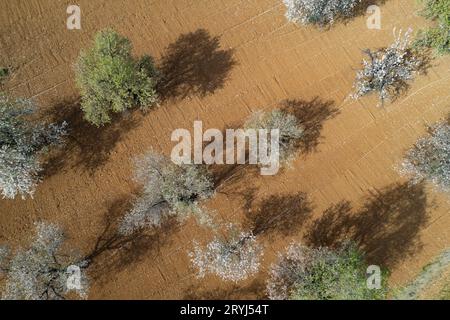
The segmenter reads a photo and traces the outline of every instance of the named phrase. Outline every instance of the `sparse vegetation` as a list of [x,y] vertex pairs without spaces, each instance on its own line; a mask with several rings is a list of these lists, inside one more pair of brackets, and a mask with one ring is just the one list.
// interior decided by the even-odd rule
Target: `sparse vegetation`
[[440,54],[450,54],[450,0],[426,0],[424,9],[421,14],[435,23],[435,26],[428,29],[420,31],[416,40],[415,45],[417,47],[428,47],[433,48]]
[[440,297],[438,297],[442,300],[450,300],[450,283],[448,283],[444,285],[444,287],[440,293]]
[[[73,253],[69,254],[61,251],[65,240],[63,233],[56,225],[45,223],[40,223],[36,225],[36,234],[28,249],[19,249],[14,253],[10,253],[8,249],[4,247],[0,248],[0,274],[4,273],[6,279],[2,299],[13,300],[56,300],[65,299],[71,288],[81,297],[85,299],[88,289],[88,281],[83,269],[88,263],[76,258]],[[80,271],[79,278],[74,281],[73,288],[67,285],[71,281],[70,277],[69,266],[74,266],[78,267]]]
[[87,121],[97,126],[101,126],[111,122],[112,113],[119,113],[136,106],[145,109],[156,103],[157,99],[155,88],[156,71],[152,60],[149,56],[145,56],[139,60],[134,59],[131,54],[132,46],[129,40],[113,31],[108,30],[98,33],[95,39],[93,48],[81,53],[76,66],[76,82],[81,91],[82,99],[81,106]]
[[421,181],[423,179],[428,179],[440,189],[444,191],[450,191],[450,123],[441,123],[430,129],[430,136],[418,140],[412,149],[407,152],[405,159],[402,164],[401,172],[406,175],[412,177],[415,182]]
[[450,264],[450,250],[448,249],[442,252],[439,256],[430,263],[424,267],[422,271],[416,278],[403,288],[400,289],[394,298],[401,300],[411,300],[420,299],[424,291],[433,284],[436,280],[440,278],[446,269]]
[[9,69],[5,67],[0,67],[0,85],[4,79],[9,75]]
[[376,91],[382,104],[387,99],[393,100],[406,89],[408,85],[407,81],[412,80],[416,74],[424,64],[424,60],[410,47],[410,39],[411,29],[404,34],[399,33],[394,42],[388,48],[383,48],[373,51],[369,49],[364,50],[369,59],[363,59],[363,69],[357,72],[355,83],[356,92],[352,95],[355,99]]
[[19,195],[23,198],[27,195],[33,195],[36,185],[39,181],[39,174],[42,168],[41,157],[48,149],[49,146],[62,143],[62,138],[66,132],[66,123],[59,124],[45,124],[41,122],[36,122],[31,119],[36,110],[36,106],[31,100],[25,99],[18,99],[12,98],[0,93],[0,187],[3,197],[12,199]]
[[200,279],[209,273],[217,276],[226,281],[238,282],[244,280],[258,272],[262,253],[262,248],[258,243],[255,236],[250,232],[237,231],[232,225],[226,237],[216,237],[203,248],[195,242],[194,250],[190,254],[192,264],[198,272]]
[[246,129],[267,129],[270,137],[270,130],[275,129],[279,129],[279,158],[281,161],[288,162],[293,158],[299,144],[299,140],[302,138],[304,130],[295,116],[278,109],[268,112],[259,111],[253,114],[249,117],[244,125]]
[[361,299],[382,299],[385,293],[384,289],[371,290],[367,288],[365,275],[366,267],[362,255],[352,243],[345,243],[341,248],[334,250],[327,248],[311,248],[294,243],[288,247],[286,254],[280,255],[279,260],[271,269],[270,278],[267,283],[267,292],[270,299],[300,299],[317,300],[348,299],[352,300]]
[[340,19],[350,18],[354,15],[356,7],[360,4],[361,0],[283,0],[283,1],[287,8],[286,17],[289,21],[305,25],[313,24],[314,25],[324,26],[331,25],[336,21]]
[[180,166],[171,162],[171,160],[159,154],[152,152],[147,154],[136,161],[136,180],[143,185],[143,189],[142,194],[134,204],[133,209],[125,216],[120,229],[122,233],[127,234],[132,233],[137,228],[141,228],[145,226],[157,226],[169,215],[175,215],[180,219],[184,219],[189,216],[195,216],[200,224],[212,224],[211,218],[199,204],[200,201],[210,198],[214,193],[212,180],[205,168],[201,166],[191,165],[184,165]]

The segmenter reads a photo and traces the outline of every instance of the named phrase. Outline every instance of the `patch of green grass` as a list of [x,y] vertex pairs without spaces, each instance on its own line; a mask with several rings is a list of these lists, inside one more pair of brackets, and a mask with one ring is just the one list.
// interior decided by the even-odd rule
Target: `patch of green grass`
[[443,300],[450,300],[450,283],[447,283],[444,287],[440,293],[440,299]]
[[2,79],[7,77],[9,74],[9,69],[4,67],[0,67],[0,80],[2,80]]
[[430,28],[426,30],[421,30],[418,34],[415,44],[416,47],[426,47],[433,48],[440,54],[450,54],[450,0],[426,0],[424,8],[421,13],[426,18],[435,22],[436,26]]

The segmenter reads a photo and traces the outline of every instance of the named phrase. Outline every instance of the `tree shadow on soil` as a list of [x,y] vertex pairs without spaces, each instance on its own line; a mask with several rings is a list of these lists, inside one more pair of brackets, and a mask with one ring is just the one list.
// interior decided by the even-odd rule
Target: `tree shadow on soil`
[[[297,233],[299,228],[308,220],[313,209],[312,204],[305,193],[300,192],[296,194],[284,196],[280,195],[273,195],[263,200],[254,211],[247,211],[246,216],[249,226],[255,235],[266,234],[280,234],[285,237]],[[245,206],[249,208],[253,206],[247,203]]]
[[334,105],[334,101],[322,101],[320,98],[316,97],[309,101],[301,100],[286,100],[281,103],[281,109],[294,115],[298,121],[304,128],[304,132],[302,137],[299,141],[298,150],[303,154],[307,154],[316,151],[321,139],[321,133],[325,121],[332,119],[337,116],[340,112]]
[[[337,116],[340,112],[334,105],[334,101],[322,101],[320,98],[316,97],[310,101],[300,100],[285,100],[280,103],[280,109],[289,113],[295,116],[304,129],[303,137],[299,141],[297,146],[299,153],[305,155],[316,151],[321,141],[321,133],[325,121],[332,119]],[[224,183],[231,185],[242,179],[248,179],[256,178],[260,169],[257,165],[251,165],[247,163],[245,164],[223,165],[212,165],[208,167],[213,174],[216,187]],[[243,125],[226,128],[229,129],[235,129],[242,128]],[[246,149],[245,159],[248,159],[249,153]],[[222,134],[225,136],[225,129]]]
[[343,201],[328,208],[319,219],[312,223],[310,230],[305,238],[307,244],[314,246],[326,246],[335,247],[347,239],[355,241],[366,255],[369,262],[391,268],[421,249],[420,230],[428,223],[427,207],[434,204],[428,203],[423,184],[414,185],[407,183],[390,185],[377,192],[370,195],[366,198],[362,207],[357,211],[353,210],[349,201]]
[[179,224],[175,219],[169,219],[160,227],[156,229],[147,229],[133,233],[132,235],[122,235],[118,233],[118,225],[122,216],[130,209],[130,198],[124,197],[112,202],[107,213],[104,218],[104,227],[97,239],[93,249],[85,258],[93,263],[91,274],[95,280],[104,279],[105,276],[125,270],[128,266],[138,263],[150,255],[158,254],[161,247],[168,243],[171,235],[178,230]]
[[165,54],[162,58],[159,69],[161,73],[161,79],[158,86],[158,90],[159,94],[163,100],[173,98],[184,98],[189,95],[194,94],[202,96],[213,93],[217,90],[223,87],[225,81],[236,62],[233,58],[233,50],[220,50],[220,44],[219,37],[212,37],[206,29],[199,29],[194,32],[183,34],[173,43],[169,45]]
[[262,300],[266,299],[265,293],[265,285],[262,281],[258,280],[254,280],[252,283],[246,286],[237,285],[233,285],[232,288],[228,289],[217,288],[213,290],[205,290],[201,285],[197,286],[192,286],[187,289],[183,298],[183,300],[236,300],[240,299],[255,300]]
[[51,176],[68,165],[69,161],[72,167],[76,167],[80,166],[87,170],[92,174],[100,167],[106,163],[113,150],[124,134],[137,127],[138,123],[137,116],[133,111],[114,115],[111,124],[99,128],[87,122],[83,117],[83,113],[81,109],[79,101],[75,102],[68,101],[55,104],[54,106],[45,112],[44,116],[53,122],[60,123],[64,121],[68,122],[68,134],[65,138],[63,146],[57,150],[51,153],[43,172],[47,176]]

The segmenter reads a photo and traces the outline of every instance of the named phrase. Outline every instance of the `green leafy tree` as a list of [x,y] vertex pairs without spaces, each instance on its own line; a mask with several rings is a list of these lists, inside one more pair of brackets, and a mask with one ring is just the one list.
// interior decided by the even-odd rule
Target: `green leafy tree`
[[421,47],[430,47],[435,49],[440,54],[450,54],[450,0],[427,0],[422,14],[424,16],[435,23],[436,25],[426,30],[421,30],[419,33],[414,46]]
[[136,106],[146,109],[157,102],[157,95],[155,89],[155,79],[157,74],[151,57],[145,56],[138,61],[131,56],[132,46],[129,40],[113,31],[107,30],[101,32],[96,35],[93,48],[81,53],[76,66],[76,82],[81,91],[82,99],[81,107],[85,114],[86,120],[97,126],[101,126],[111,122],[112,113],[119,113]]
[[270,278],[267,284],[267,292],[270,299],[332,300],[336,299],[341,300],[380,299],[384,298],[386,291],[384,283],[381,289],[368,289],[366,281],[366,265],[361,254],[353,244],[347,243],[335,250],[326,247],[312,248],[293,243],[288,248],[286,254],[280,256],[278,262],[271,267]]

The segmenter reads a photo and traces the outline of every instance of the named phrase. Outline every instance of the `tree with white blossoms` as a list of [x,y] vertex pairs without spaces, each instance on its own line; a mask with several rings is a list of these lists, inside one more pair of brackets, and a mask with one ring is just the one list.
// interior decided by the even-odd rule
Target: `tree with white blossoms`
[[334,250],[325,247],[311,248],[295,243],[291,244],[284,255],[280,255],[278,262],[271,267],[270,274],[266,289],[270,299],[275,300],[295,299],[318,300],[328,300],[332,299],[347,300],[370,299],[382,299],[386,291],[383,287],[377,290],[372,290],[367,287],[366,280],[366,266],[360,253],[352,243],[348,242]]
[[[4,275],[5,277],[2,299],[9,300],[56,300],[65,299],[70,292],[72,290],[82,298],[86,298],[88,290],[88,284],[84,269],[89,262],[77,259],[74,253],[68,254],[62,251],[65,238],[59,227],[53,224],[45,223],[38,223],[36,226],[36,234],[33,240],[27,249],[18,249],[15,253],[11,253],[8,249],[4,247],[0,248],[0,275]],[[71,276],[75,274],[71,272],[75,268],[80,271],[79,278],[72,282]],[[74,284],[73,288],[70,284]]]
[[164,219],[170,216],[175,216],[180,219],[183,220],[189,216],[194,216],[200,224],[211,225],[212,221],[210,215],[200,206],[200,202],[211,197],[214,193],[214,188],[212,179],[204,167],[197,165],[176,165],[169,158],[151,151],[144,156],[136,160],[136,169],[135,180],[143,185],[142,193],[135,201],[132,208],[124,217],[118,230],[122,234],[128,235],[144,227],[156,227],[160,226]]
[[400,169],[403,174],[412,177],[413,181],[417,182],[423,179],[428,179],[440,189],[444,191],[450,191],[450,124],[448,123],[441,123],[431,128],[429,136],[422,138],[417,141],[412,149],[408,151]]
[[234,227],[230,227],[230,231],[226,237],[216,237],[204,247],[199,246],[198,242],[194,242],[194,250],[189,253],[191,262],[198,273],[198,277],[202,278],[208,273],[213,274],[226,281],[238,282],[244,280],[257,273],[259,269],[262,252],[262,247],[257,241],[256,237],[250,232],[238,231]]
[[[281,161],[288,162],[294,157],[296,150],[299,145],[300,140],[303,136],[304,132],[304,128],[299,123],[295,116],[279,109],[274,110],[269,112],[259,111],[252,114],[247,120],[244,125],[245,129],[256,129],[254,130],[264,129],[268,130],[270,140],[270,130],[275,129],[279,129],[279,158]],[[268,146],[270,150],[270,144]]]
[[369,59],[363,59],[363,69],[357,72],[356,78],[354,86],[356,92],[351,96],[355,99],[376,91],[382,104],[387,99],[395,99],[400,93],[406,89],[408,85],[407,81],[412,80],[417,73],[425,63],[423,57],[419,56],[417,51],[410,48],[410,37],[412,30],[410,29],[405,33],[400,32],[395,38],[395,42],[386,48],[383,48],[373,51],[369,49],[364,50]]
[[314,25],[318,25],[322,27],[333,24],[336,20],[349,18],[354,15],[357,7],[361,2],[361,0],[282,0],[287,8],[286,17],[289,21],[305,25],[313,24]]
[[40,122],[33,122],[31,118],[37,110],[36,106],[30,99],[20,99],[12,98],[0,93],[0,187],[3,197],[13,199],[17,195],[21,195],[23,199],[27,195],[33,195],[36,185],[39,181],[39,174],[42,169],[40,156],[46,152],[49,146],[62,143],[62,138],[66,132],[66,123],[58,124],[47,124]]

